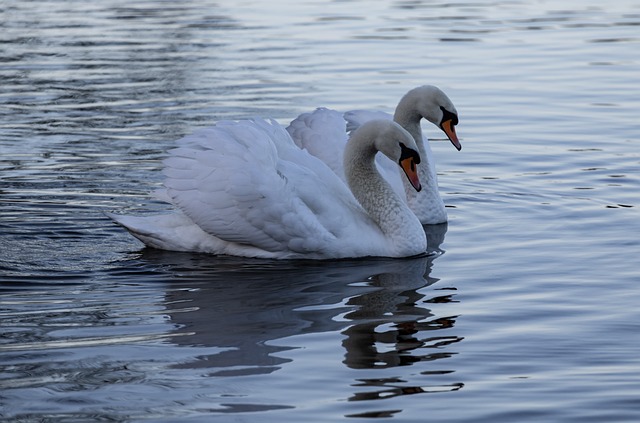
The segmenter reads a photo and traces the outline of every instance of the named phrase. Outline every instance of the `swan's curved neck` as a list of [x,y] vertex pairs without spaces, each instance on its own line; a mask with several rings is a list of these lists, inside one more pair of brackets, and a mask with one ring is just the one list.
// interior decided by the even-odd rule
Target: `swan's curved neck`
[[[394,121],[399,124],[412,135],[420,150],[423,144],[422,141],[422,132],[420,124],[422,117],[418,111],[416,102],[410,94],[402,98],[395,110],[394,117]],[[424,151],[418,151],[422,155]]]
[[394,115],[394,121],[399,124],[412,135],[418,148],[418,152],[422,160],[418,167],[418,174],[424,189],[418,194],[407,180],[403,177],[403,184],[409,206],[423,223],[440,223],[447,220],[447,215],[444,204],[439,194],[439,190],[436,170],[430,147],[425,142],[421,127],[421,121],[423,117],[418,111],[418,100],[411,90],[401,100],[396,108]]
[[387,238],[392,242],[398,256],[406,256],[420,254],[426,251],[426,238],[420,221],[394,191],[377,170],[374,161],[377,150],[370,139],[364,139],[356,133],[348,142],[345,151],[344,162],[345,175],[349,186],[353,194],[368,214],[378,225]]

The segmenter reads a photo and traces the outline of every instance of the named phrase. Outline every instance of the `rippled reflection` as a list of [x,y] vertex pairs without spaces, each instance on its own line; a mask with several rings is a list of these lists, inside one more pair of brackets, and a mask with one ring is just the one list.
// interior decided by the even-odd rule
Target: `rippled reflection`
[[[453,346],[463,338],[450,333],[455,324],[456,315],[436,315],[428,305],[454,302],[455,287],[426,288],[438,281],[429,276],[436,255],[412,259],[398,260],[375,259],[324,263],[305,262],[242,261],[232,258],[208,258],[150,250],[146,250],[142,260],[160,264],[172,274],[183,275],[168,286],[165,301],[171,321],[177,327],[173,341],[178,346],[207,346],[216,348],[215,353],[172,366],[176,368],[207,369],[210,376],[238,376],[270,373],[279,370],[290,361],[284,353],[295,346],[287,346],[287,338],[307,334],[330,332],[343,333],[344,364],[351,369],[373,370],[430,363],[421,372],[427,382],[413,386],[398,378],[362,377],[350,384],[357,390],[348,399],[353,401],[381,399],[399,395],[457,390],[464,385],[459,382],[447,384],[430,383],[430,378],[453,373],[454,369],[446,366],[446,359],[457,353]],[[432,249],[437,252],[446,231],[446,225],[427,227]],[[432,362],[444,361],[439,367]],[[378,389],[361,391],[362,387]]]

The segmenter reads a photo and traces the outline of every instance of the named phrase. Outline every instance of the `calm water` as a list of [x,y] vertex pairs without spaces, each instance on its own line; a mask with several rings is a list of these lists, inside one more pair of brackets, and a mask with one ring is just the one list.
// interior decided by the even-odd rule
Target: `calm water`
[[[640,202],[640,4],[636,1],[465,1],[452,3],[421,1],[151,1],[109,0],[97,2],[4,0],[0,5],[0,415],[7,422],[157,421],[162,422],[319,422],[388,420],[402,422],[635,422],[640,420]],[[442,194],[449,208],[450,224],[426,228],[434,256],[419,259],[283,263],[150,251],[108,220],[102,212],[160,210],[165,206],[145,196],[162,182],[160,160],[178,137],[223,118],[270,116],[284,123],[317,106],[392,110],[400,96],[413,86],[434,83],[447,92],[458,108],[463,151],[458,153],[446,142],[434,142]]]

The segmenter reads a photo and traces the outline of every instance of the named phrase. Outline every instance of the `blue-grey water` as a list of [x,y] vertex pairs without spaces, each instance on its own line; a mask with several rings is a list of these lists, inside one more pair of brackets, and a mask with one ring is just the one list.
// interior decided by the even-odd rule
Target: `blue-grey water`
[[[325,422],[348,421],[447,422],[636,422],[640,420],[640,8],[638,1],[549,0],[443,1],[255,1],[5,0],[0,5],[0,419],[7,422]],[[166,207],[146,195],[162,183],[161,159],[177,138],[222,119],[265,116],[284,123],[318,106],[391,110],[406,90],[426,83],[440,86],[457,105],[463,150],[457,153],[448,142],[432,142],[450,223],[426,228],[434,255],[418,259],[321,262],[273,262],[147,250],[103,213],[158,211]],[[436,127],[425,125],[428,136],[443,138]]]

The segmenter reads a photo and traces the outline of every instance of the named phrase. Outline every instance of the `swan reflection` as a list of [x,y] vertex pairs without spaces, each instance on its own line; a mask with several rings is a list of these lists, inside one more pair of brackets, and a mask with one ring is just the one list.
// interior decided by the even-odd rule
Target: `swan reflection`
[[[344,364],[351,369],[387,368],[443,359],[457,353],[451,347],[462,339],[450,333],[456,319],[456,315],[438,315],[431,310],[429,304],[453,302],[454,289],[446,286],[424,289],[438,281],[429,275],[436,255],[408,259],[373,259],[324,262],[312,261],[289,262],[252,260],[146,251],[143,259],[160,263],[175,276],[166,293],[167,313],[176,328],[172,342],[180,346],[216,347],[213,353],[178,366],[186,368],[207,368],[212,376],[228,376],[269,373],[277,370],[290,360],[279,353],[295,347],[286,346],[286,337],[325,332],[343,334]],[[392,380],[378,379],[359,379],[354,386],[379,386],[379,391],[354,394],[351,400],[373,399],[385,396],[449,389],[460,389],[461,385],[407,387]],[[432,250],[437,252],[446,230],[446,224],[428,228]],[[451,369],[429,370],[438,374],[452,373]]]

